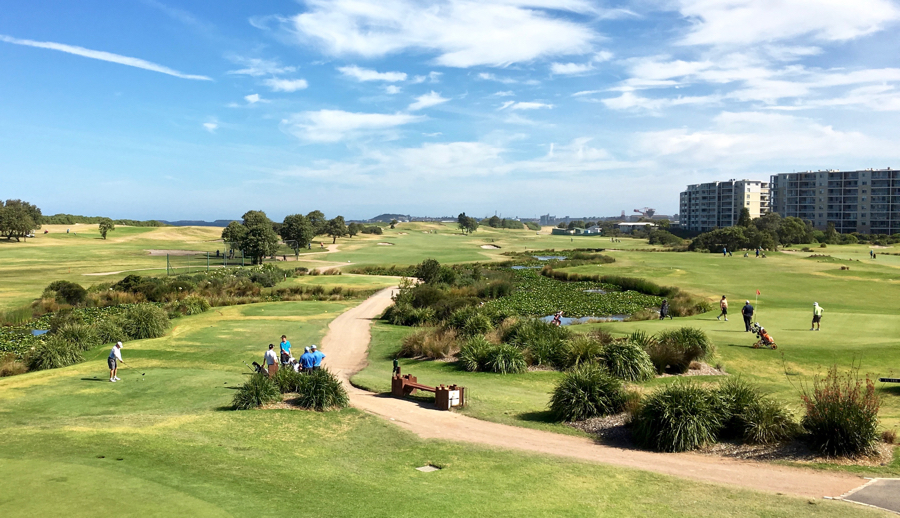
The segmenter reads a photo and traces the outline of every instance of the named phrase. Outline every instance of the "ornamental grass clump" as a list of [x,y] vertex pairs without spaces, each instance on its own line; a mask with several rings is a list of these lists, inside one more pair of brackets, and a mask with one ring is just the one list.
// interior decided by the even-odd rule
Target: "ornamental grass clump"
[[601,356],[601,362],[613,376],[628,382],[642,382],[653,378],[656,372],[649,355],[643,349],[632,342],[627,340],[611,342],[602,347]]
[[492,345],[485,350],[484,366],[487,371],[503,374],[513,374],[525,372],[528,366],[522,351],[514,346],[507,344]]
[[36,346],[28,355],[26,360],[29,370],[43,370],[63,367],[79,363],[84,361],[80,347],[64,340],[57,336],[53,336]]
[[126,336],[119,319],[113,318],[109,318],[99,322],[95,325],[95,329],[99,343],[103,344],[114,343],[118,341],[124,340]]
[[719,406],[714,394],[698,385],[691,383],[675,383],[659,389],[646,398],[639,411],[635,413],[632,424],[634,441],[642,447],[664,452],[677,452],[693,450],[707,444],[716,442],[717,435],[723,424]]
[[125,312],[123,318],[123,329],[128,336],[132,339],[145,339],[161,337],[165,334],[169,326],[169,320],[166,311],[152,304],[146,303],[130,306]]
[[486,364],[487,358],[487,353],[494,345],[487,340],[482,336],[476,336],[469,339],[462,345],[458,358],[461,366],[466,370],[472,372],[483,370]]
[[576,367],[583,364],[595,362],[599,360],[603,354],[604,350],[603,344],[592,337],[587,335],[580,334],[566,342],[565,353],[565,365],[568,367]]
[[272,383],[276,386],[280,393],[294,393],[299,392],[305,373],[295,371],[291,368],[280,368],[271,379]]
[[772,444],[790,440],[799,434],[800,428],[793,415],[785,406],[768,397],[760,397],[747,405],[737,417],[741,424],[742,430],[741,436],[744,442],[752,444]]
[[811,446],[825,456],[844,456],[853,457],[869,455],[875,453],[878,439],[878,412],[880,405],[873,381],[867,377],[863,380],[858,376],[858,372],[852,370],[846,374],[839,374],[835,365],[829,371],[825,378],[815,377],[811,391],[808,386],[801,395],[806,412],[801,422]]
[[555,388],[550,401],[550,409],[556,419],[563,421],[580,421],[595,417],[609,415],[620,412],[625,405],[626,397],[621,381],[615,378],[601,367],[595,364],[584,364],[565,374],[563,378]]
[[722,382],[713,392],[722,420],[722,429],[719,435],[724,438],[738,438],[743,436],[744,426],[741,416],[749,406],[761,399],[761,395],[756,388],[739,377],[731,377]]
[[197,295],[192,295],[173,302],[169,305],[169,309],[182,315],[196,315],[208,311],[211,307],[210,302],[204,297]]
[[450,357],[459,352],[459,348],[456,331],[452,329],[422,329],[405,337],[402,342],[401,348],[399,352],[399,357],[441,359]]
[[298,397],[292,402],[300,407],[318,411],[343,408],[349,405],[349,396],[338,378],[327,369],[319,369],[306,374],[300,374],[300,382],[297,388]]
[[261,406],[281,399],[281,395],[277,386],[264,374],[254,374],[238,391],[234,396],[232,404],[235,410],[243,410],[257,408]]
[[87,351],[96,345],[100,344],[96,331],[92,326],[87,325],[74,322],[63,324],[54,334],[55,336],[62,340],[71,344],[80,351]]
[[525,351],[528,363],[532,365],[540,365],[564,368],[568,366],[566,355],[567,349],[565,341],[573,335],[568,329],[550,324],[536,319],[522,321],[511,327],[503,337],[503,341],[507,342]]
[[705,358],[713,352],[714,347],[705,333],[700,329],[686,327],[673,330],[665,330],[655,335],[646,350],[659,374],[667,373],[676,374],[681,374],[687,371],[692,361]]

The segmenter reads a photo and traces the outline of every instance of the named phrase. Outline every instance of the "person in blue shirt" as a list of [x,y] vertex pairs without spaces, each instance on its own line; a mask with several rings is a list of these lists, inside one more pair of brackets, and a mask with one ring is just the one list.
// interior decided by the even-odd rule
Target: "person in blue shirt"
[[280,352],[283,362],[287,362],[291,357],[291,346],[290,342],[286,339],[286,335],[281,335]]
[[304,354],[300,358],[300,365],[303,372],[308,372],[312,371],[315,364],[315,356],[311,352],[309,347],[306,347]]
[[317,347],[314,343],[310,348],[310,350],[315,359],[313,367],[313,370],[319,370],[321,367],[321,362],[326,356],[325,354],[317,350]]

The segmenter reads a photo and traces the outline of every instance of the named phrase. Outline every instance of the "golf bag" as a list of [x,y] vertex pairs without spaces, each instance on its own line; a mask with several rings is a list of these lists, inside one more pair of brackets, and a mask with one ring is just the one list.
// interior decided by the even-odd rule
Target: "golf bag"
[[757,322],[751,325],[751,332],[754,332],[758,336],[758,341],[753,344],[752,348],[759,348],[763,347],[772,349],[773,350],[777,349],[777,345],[771,335]]

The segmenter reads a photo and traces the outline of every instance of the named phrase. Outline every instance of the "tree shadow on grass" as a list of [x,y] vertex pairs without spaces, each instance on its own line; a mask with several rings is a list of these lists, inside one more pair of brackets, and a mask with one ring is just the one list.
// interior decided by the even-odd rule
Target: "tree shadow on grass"
[[108,382],[108,379],[94,378],[81,378],[81,381],[87,381],[100,382],[104,381]]
[[552,412],[548,410],[542,411],[535,411],[519,413],[514,416],[517,419],[522,421],[546,423],[554,423],[558,422],[555,418]]

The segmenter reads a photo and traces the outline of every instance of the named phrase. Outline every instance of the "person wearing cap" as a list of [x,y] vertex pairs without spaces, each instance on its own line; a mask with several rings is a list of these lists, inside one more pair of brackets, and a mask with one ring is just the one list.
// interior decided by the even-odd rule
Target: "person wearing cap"
[[754,310],[753,306],[750,304],[749,300],[746,300],[745,304],[742,308],[741,312],[744,320],[745,326],[745,331],[750,333],[751,329],[750,328]]
[[269,344],[268,350],[266,352],[264,356],[265,363],[267,366],[268,371],[268,375],[271,379],[277,372],[278,368],[278,359],[274,350],[274,344]]
[[310,346],[310,350],[315,359],[314,364],[312,368],[314,370],[320,370],[322,361],[326,356],[325,354],[317,350],[317,346],[314,344]]
[[315,364],[315,355],[313,355],[309,347],[305,347],[305,352],[300,358],[300,366],[303,372],[307,373],[312,371]]
[[108,366],[110,370],[110,382],[116,382],[120,380],[117,376],[117,363],[120,362],[124,364],[121,354],[121,349],[123,345],[121,341],[118,341],[111,349],[108,359]]
[[723,295],[720,301],[721,314],[717,317],[717,321],[723,316],[725,321],[728,321],[727,317],[728,303],[725,295]]
[[810,331],[816,330],[816,331],[820,330],[820,324],[823,313],[823,308],[816,302],[814,302],[813,310],[814,310],[812,321],[812,326]]

